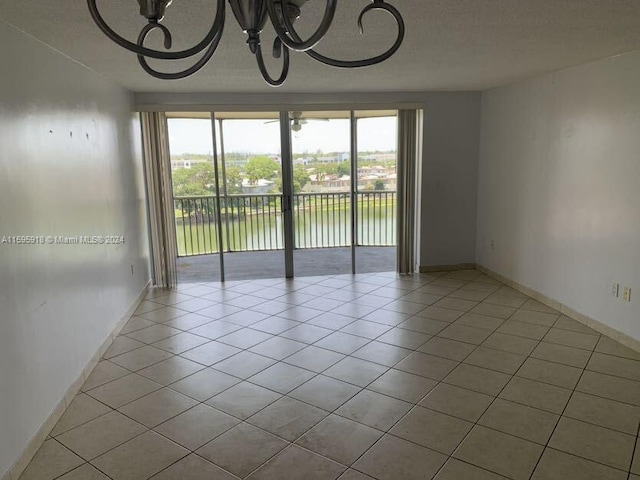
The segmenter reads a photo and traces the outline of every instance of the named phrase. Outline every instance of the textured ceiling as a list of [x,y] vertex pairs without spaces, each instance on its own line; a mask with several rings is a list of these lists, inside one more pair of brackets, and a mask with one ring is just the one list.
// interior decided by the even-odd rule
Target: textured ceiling
[[[381,65],[355,70],[339,70],[319,64],[303,54],[293,53],[289,78],[281,92],[332,92],[462,90],[482,90],[538,74],[583,63],[640,48],[640,0],[389,0],[403,13],[407,28],[405,44],[393,58]],[[93,25],[84,0],[0,0],[0,17],[69,56],[134,91],[143,92],[264,92],[272,89],[263,83],[244,37],[228,7],[226,30],[218,51],[209,65],[191,78],[178,81],[162,81],[150,77],[141,70],[134,56],[112,43]],[[370,0],[340,0],[336,22],[317,50],[327,55],[349,59],[381,52],[394,41],[395,31],[392,18],[381,12],[365,17],[365,36],[361,38],[355,27],[358,13]],[[198,42],[207,30],[215,9],[215,0],[175,0],[167,13],[165,24],[173,32],[175,48],[186,47]],[[100,0],[98,5],[115,29],[134,41],[143,23],[135,0]],[[324,0],[310,0],[303,8],[300,29],[306,32],[312,30],[324,7]],[[268,52],[274,33],[269,29],[262,36]],[[269,61],[274,77],[279,66]]]

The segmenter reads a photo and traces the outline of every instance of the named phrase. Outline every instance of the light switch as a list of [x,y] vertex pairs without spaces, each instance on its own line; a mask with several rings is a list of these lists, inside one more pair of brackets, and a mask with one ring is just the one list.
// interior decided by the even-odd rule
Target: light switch
[[623,298],[625,301],[630,302],[631,302],[631,288],[629,287],[625,287],[624,289]]

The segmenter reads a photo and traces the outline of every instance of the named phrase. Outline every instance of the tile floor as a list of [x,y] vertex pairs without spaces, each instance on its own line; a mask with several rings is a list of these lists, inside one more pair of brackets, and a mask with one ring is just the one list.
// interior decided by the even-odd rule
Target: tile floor
[[112,480],[232,480],[336,480],[501,480],[640,480],[638,433],[640,418],[640,355],[527,297],[473,270],[402,278],[387,274],[245,281],[182,285],[174,291],[154,290],[147,296],[26,470],[21,479]]

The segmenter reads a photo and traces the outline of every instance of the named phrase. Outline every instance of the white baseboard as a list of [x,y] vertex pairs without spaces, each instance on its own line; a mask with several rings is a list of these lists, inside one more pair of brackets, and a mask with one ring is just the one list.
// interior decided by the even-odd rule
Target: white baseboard
[[436,265],[420,266],[419,269],[420,273],[446,272],[465,270],[472,270],[476,268],[476,263],[461,263],[463,264],[447,265]]
[[636,339],[617,330],[599,321],[581,313],[564,304],[541,293],[501,275],[481,265],[476,265],[477,269],[487,275],[514,289],[519,291],[543,304],[548,306],[614,340],[625,346],[634,350],[640,352],[640,340]]
[[57,404],[23,451],[18,459],[10,469],[0,480],[18,480],[44,442],[47,438],[70,404],[79,392],[81,387],[97,365],[104,354],[145,297],[151,285],[151,281],[149,281],[139,294],[126,312],[119,320],[112,332],[105,340],[77,378],[70,386],[63,397],[58,404]]

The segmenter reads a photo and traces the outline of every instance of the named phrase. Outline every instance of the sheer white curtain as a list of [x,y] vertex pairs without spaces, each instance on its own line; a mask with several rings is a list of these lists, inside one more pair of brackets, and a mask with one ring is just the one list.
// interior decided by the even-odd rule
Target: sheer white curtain
[[416,270],[416,228],[418,211],[417,206],[418,200],[418,183],[420,168],[418,160],[421,149],[421,112],[414,110],[399,110],[398,115],[397,181],[397,271],[401,274],[413,274]]
[[177,284],[177,272],[176,268],[177,246],[172,188],[172,182],[167,123],[165,114],[161,112],[145,112],[141,114],[147,197],[150,227],[151,246],[153,265],[153,281],[155,286],[170,288]]

